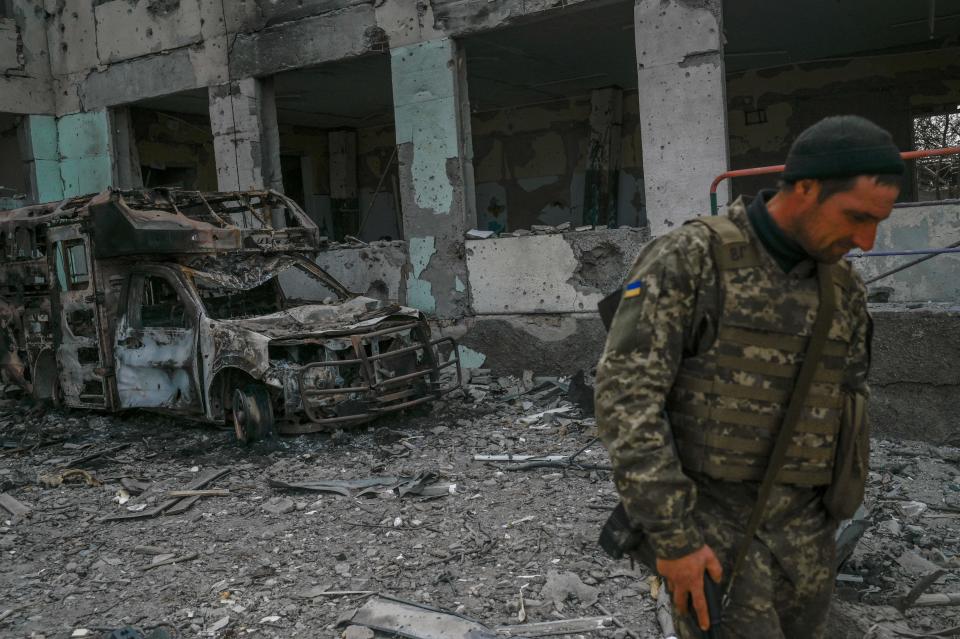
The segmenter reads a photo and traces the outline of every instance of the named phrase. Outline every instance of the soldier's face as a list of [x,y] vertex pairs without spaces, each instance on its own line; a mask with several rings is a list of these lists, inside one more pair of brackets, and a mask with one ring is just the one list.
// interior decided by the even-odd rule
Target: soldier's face
[[835,263],[855,247],[868,252],[874,245],[878,225],[889,216],[899,193],[899,187],[879,184],[872,177],[860,176],[850,190],[834,194],[822,202],[816,202],[819,191],[819,182],[811,181],[810,206],[801,218],[797,229],[798,241],[810,255],[821,262]]

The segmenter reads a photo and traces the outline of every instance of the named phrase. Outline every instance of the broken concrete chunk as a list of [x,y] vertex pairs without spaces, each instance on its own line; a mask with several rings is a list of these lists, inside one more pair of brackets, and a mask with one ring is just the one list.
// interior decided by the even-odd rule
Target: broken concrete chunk
[[346,628],[342,635],[342,639],[374,639],[375,635],[374,631],[367,627],[355,625],[351,625]]
[[31,512],[30,508],[17,500],[7,493],[0,493],[0,506],[15,517],[24,517]]
[[898,503],[896,507],[899,513],[905,517],[916,517],[926,511],[928,507],[926,503],[918,501],[904,501]]
[[262,509],[268,513],[276,515],[280,515],[289,513],[295,510],[295,504],[292,499],[281,497],[274,497],[265,502],[262,506]]
[[466,232],[466,237],[469,239],[486,239],[491,237],[495,234],[494,231],[476,229],[472,229]]
[[539,595],[544,599],[553,603],[558,611],[563,611],[565,602],[574,597],[582,606],[591,606],[598,601],[598,588],[584,584],[578,575],[572,572],[566,572],[548,571],[546,582]]
[[905,572],[914,575],[925,575],[937,571],[940,567],[912,550],[908,550],[899,556],[896,561]]
[[340,624],[348,623],[365,627],[394,636],[407,637],[417,639],[493,639],[497,636],[495,632],[479,623],[460,616],[418,604],[381,595],[370,599],[351,616],[342,618]]

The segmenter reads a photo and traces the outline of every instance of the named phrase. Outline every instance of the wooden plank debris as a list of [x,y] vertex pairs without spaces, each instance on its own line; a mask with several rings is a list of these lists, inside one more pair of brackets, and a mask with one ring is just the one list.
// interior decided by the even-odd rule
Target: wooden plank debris
[[130,443],[125,443],[98,451],[73,459],[61,465],[62,468],[75,468],[107,455],[111,455],[130,446]]
[[609,616],[599,616],[580,618],[497,627],[496,631],[499,636],[510,637],[537,637],[591,632],[602,630],[609,630],[613,624],[613,618]]
[[[153,508],[144,510],[140,512],[103,517],[98,521],[105,522],[135,520],[155,517],[163,513],[178,514],[186,508],[177,502],[190,502],[186,507],[193,504],[200,497],[176,497],[165,501]],[[198,490],[229,473],[229,469],[209,470],[184,488],[184,490]]]
[[926,607],[949,606],[960,605],[960,592],[954,592],[952,593],[932,593],[920,595],[913,603],[911,607]]
[[150,564],[142,568],[143,572],[151,569],[159,567],[193,560],[197,559],[199,555],[195,551],[180,557],[175,557]]
[[166,492],[168,497],[196,497],[219,496],[229,496],[231,491],[223,489],[207,489],[205,490],[175,490]]

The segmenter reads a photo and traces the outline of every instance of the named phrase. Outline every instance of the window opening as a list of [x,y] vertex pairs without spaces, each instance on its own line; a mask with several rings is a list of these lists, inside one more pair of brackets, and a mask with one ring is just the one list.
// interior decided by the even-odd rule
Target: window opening
[[65,242],[57,242],[55,248],[55,267],[58,289],[63,292],[70,290],[82,290],[87,288],[89,283],[89,272],[86,254],[86,248],[83,240],[74,240]]
[[65,243],[65,248],[67,260],[68,283],[71,290],[78,290],[87,288],[89,281],[89,276],[87,260],[86,248],[82,239]]
[[140,327],[145,328],[187,328],[186,308],[174,287],[166,278],[148,275],[143,277],[140,301]]
[[[928,201],[960,198],[960,156],[955,155],[936,156],[917,159],[915,173],[917,197],[918,201]],[[960,146],[960,104],[936,113],[915,117],[913,121],[913,143],[916,150],[934,149],[952,146]]]

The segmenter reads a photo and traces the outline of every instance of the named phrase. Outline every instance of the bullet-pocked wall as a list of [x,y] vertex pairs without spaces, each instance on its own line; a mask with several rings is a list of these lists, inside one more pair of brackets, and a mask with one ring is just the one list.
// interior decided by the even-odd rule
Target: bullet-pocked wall
[[[540,104],[473,113],[472,121],[478,221],[480,228],[499,232],[526,229],[533,225],[558,225],[568,221],[573,227],[593,223],[584,209],[590,148],[591,94],[586,94]],[[607,226],[646,226],[644,201],[642,158],[637,93],[632,90],[621,92],[619,129],[620,163],[617,171],[615,205],[616,216]]]
[[[960,49],[952,48],[925,52],[871,56],[794,65],[736,73],[728,76],[727,91],[731,165],[733,169],[769,165],[782,164],[791,143],[802,130],[825,116],[848,113],[863,115],[889,130],[902,151],[913,149],[913,118],[942,110],[955,110],[960,101]],[[777,175],[735,179],[731,195],[755,193],[758,189],[775,187]],[[916,195],[912,165],[904,182],[900,201],[913,201]]]

